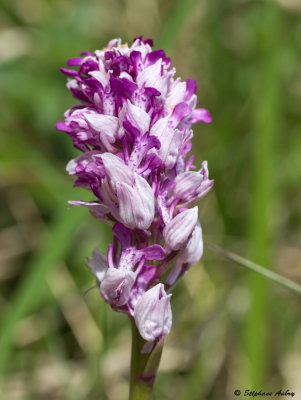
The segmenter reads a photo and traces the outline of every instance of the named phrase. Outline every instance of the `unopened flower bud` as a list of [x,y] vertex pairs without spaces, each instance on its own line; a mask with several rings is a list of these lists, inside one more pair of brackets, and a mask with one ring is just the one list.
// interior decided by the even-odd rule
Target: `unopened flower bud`
[[122,182],[117,188],[117,196],[119,201],[120,211],[120,219],[126,227],[133,229],[137,228],[140,229],[147,229],[153,221],[155,212],[154,194],[152,189],[145,179],[137,174],[135,174],[135,183],[133,187],[130,186],[126,183]]
[[138,300],[134,312],[135,321],[141,335],[145,340],[150,341],[158,340],[167,335],[170,331],[172,323],[172,315],[170,303],[170,299],[171,295],[167,295],[164,289],[164,285],[160,283],[145,292]]
[[203,254],[203,247],[202,230],[201,226],[199,222],[198,221],[194,229],[181,258],[181,260],[185,263],[191,264],[195,264],[199,262]]
[[164,240],[167,247],[173,250],[178,250],[186,244],[190,237],[196,225],[198,217],[198,207],[194,207],[194,208],[186,210],[176,215],[165,227],[163,231]]

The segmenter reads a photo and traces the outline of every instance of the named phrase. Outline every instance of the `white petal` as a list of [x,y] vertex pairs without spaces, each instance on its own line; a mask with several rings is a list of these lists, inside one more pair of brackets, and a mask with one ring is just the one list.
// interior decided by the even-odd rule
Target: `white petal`
[[163,234],[167,248],[178,250],[186,244],[190,237],[196,225],[198,217],[198,207],[194,207],[193,209],[186,210],[175,216],[165,227],[163,231]]
[[143,134],[149,130],[150,121],[151,119],[148,113],[147,113],[142,109],[141,108],[134,105],[128,100],[127,105],[127,111],[126,116],[127,114],[127,119],[136,127],[140,130],[141,134]]
[[108,115],[98,114],[86,114],[85,116],[88,123],[95,131],[100,133],[106,135],[109,142],[110,143],[114,143],[117,135],[119,122],[117,117]]

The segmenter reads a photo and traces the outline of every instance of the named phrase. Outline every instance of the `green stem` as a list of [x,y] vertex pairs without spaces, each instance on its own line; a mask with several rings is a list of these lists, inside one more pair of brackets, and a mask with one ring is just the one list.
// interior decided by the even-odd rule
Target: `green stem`
[[131,360],[130,383],[130,391],[129,400],[149,400],[153,399],[153,385],[159,365],[163,347],[163,340],[162,340],[156,344],[150,353],[146,354],[142,354],[142,350],[146,342],[140,335],[134,320],[131,319],[132,329],[132,345]]

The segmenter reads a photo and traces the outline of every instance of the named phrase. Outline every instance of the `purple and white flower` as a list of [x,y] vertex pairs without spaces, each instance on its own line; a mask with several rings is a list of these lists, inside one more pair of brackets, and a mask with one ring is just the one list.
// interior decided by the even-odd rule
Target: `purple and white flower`
[[170,331],[172,323],[172,315],[170,301],[171,294],[167,295],[164,289],[164,285],[160,283],[145,292],[139,299],[136,305],[134,313],[134,319],[141,335],[146,341],[160,340],[162,337],[167,335]]
[[[191,77],[186,82],[174,77],[175,71],[163,50],[152,50],[153,40],[137,37],[131,46],[121,43],[120,39],[111,40],[105,49],[93,53],[85,52],[81,56],[67,61],[68,68],[60,69],[68,77],[67,88],[80,103],[66,111],[64,120],[57,123],[57,128],[71,136],[74,146],[83,153],[68,163],[67,172],[74,177],[74,186],[89,190],[93,194],[90,202],[78,200],[69,202],[70,206],[82,206],[87,208],[93,216],[113,226],[113,242],[109,247],[106,257],[95,248],[92,259],[88,260],[88,266],[99,284],[101,296],[114,310],[126,313],[134,320],[143,338],[147,341],[159,340],[170,332],[172,321],[170,294],[166,293],[189,268],[200,260],[203,252],[202,231],[198,218],[198,208],[194,204],[209,192],[214,182],[210,180],[206,160],[198,172],[194,171],[193,158],[187,156],[191,149],[192,125],[200,121],[207,123],[211,122],[211,116],[205,108],[197,108],[196,83]],[[164,283],[162,275],[166,270],[170,272]]]
[[195,227],[198,220],[198,207],[194,207],[193,209],[188,209],[182,212],[177,214],[165,227],[163,231],[163,235],[165,240],[166,249],[179,250],[185,246],[189,239]]
[[125,269],[119,268],[120,269],[113,268],[109,268],[106,273],[100,285],[100,290],[101,294],[105,301],[111,304],[118,306],[122,306],[127,303],[129,299],[131,294],[131,290],[135,282],[136,276],[134,272]]

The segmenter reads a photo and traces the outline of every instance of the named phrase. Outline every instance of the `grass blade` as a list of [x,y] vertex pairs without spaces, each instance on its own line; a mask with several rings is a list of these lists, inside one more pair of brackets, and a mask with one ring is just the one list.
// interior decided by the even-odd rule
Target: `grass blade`
[[[269,0],[260,5],[257,11],[262,19],[261,23],[253,28],[258,40],[256,71],[254,71],[254,89],[252,98],[253,104],[253,127],[251,148],[253,152],[252,167],[252,178],[249,219],[249,235],[250,243],[248,256],[261,265],[272,265],[273,235],[271,228],[269,211],[277,199],[278,194],[276,190],[275,170],[277,165],[275,148],[283,114],[281,106],[281,76],[280,63],[283,46],[281,46],[281,13],[277,4]],[[271,353],[267,339],[272,323],[272,316],[269,311],[270,305],[278,300],[272,298],[265,281],[260,276],[253,276],[247,277],[247,283],[251,293],[251,306],[246,324],[245,333],[246,346],[249,363],[246,367],[249,371],[247,379],[254,387],[258,387],[264,383],[271,367]],[[272,278],[276,277],[271,273]]]
[[301,295],[301,285],[298,284],[274,272],[255,263],[236,254],[222,248],[212,243],[207,242],[206,245],[209,249],[238,264],[263,276],[296,293]]

